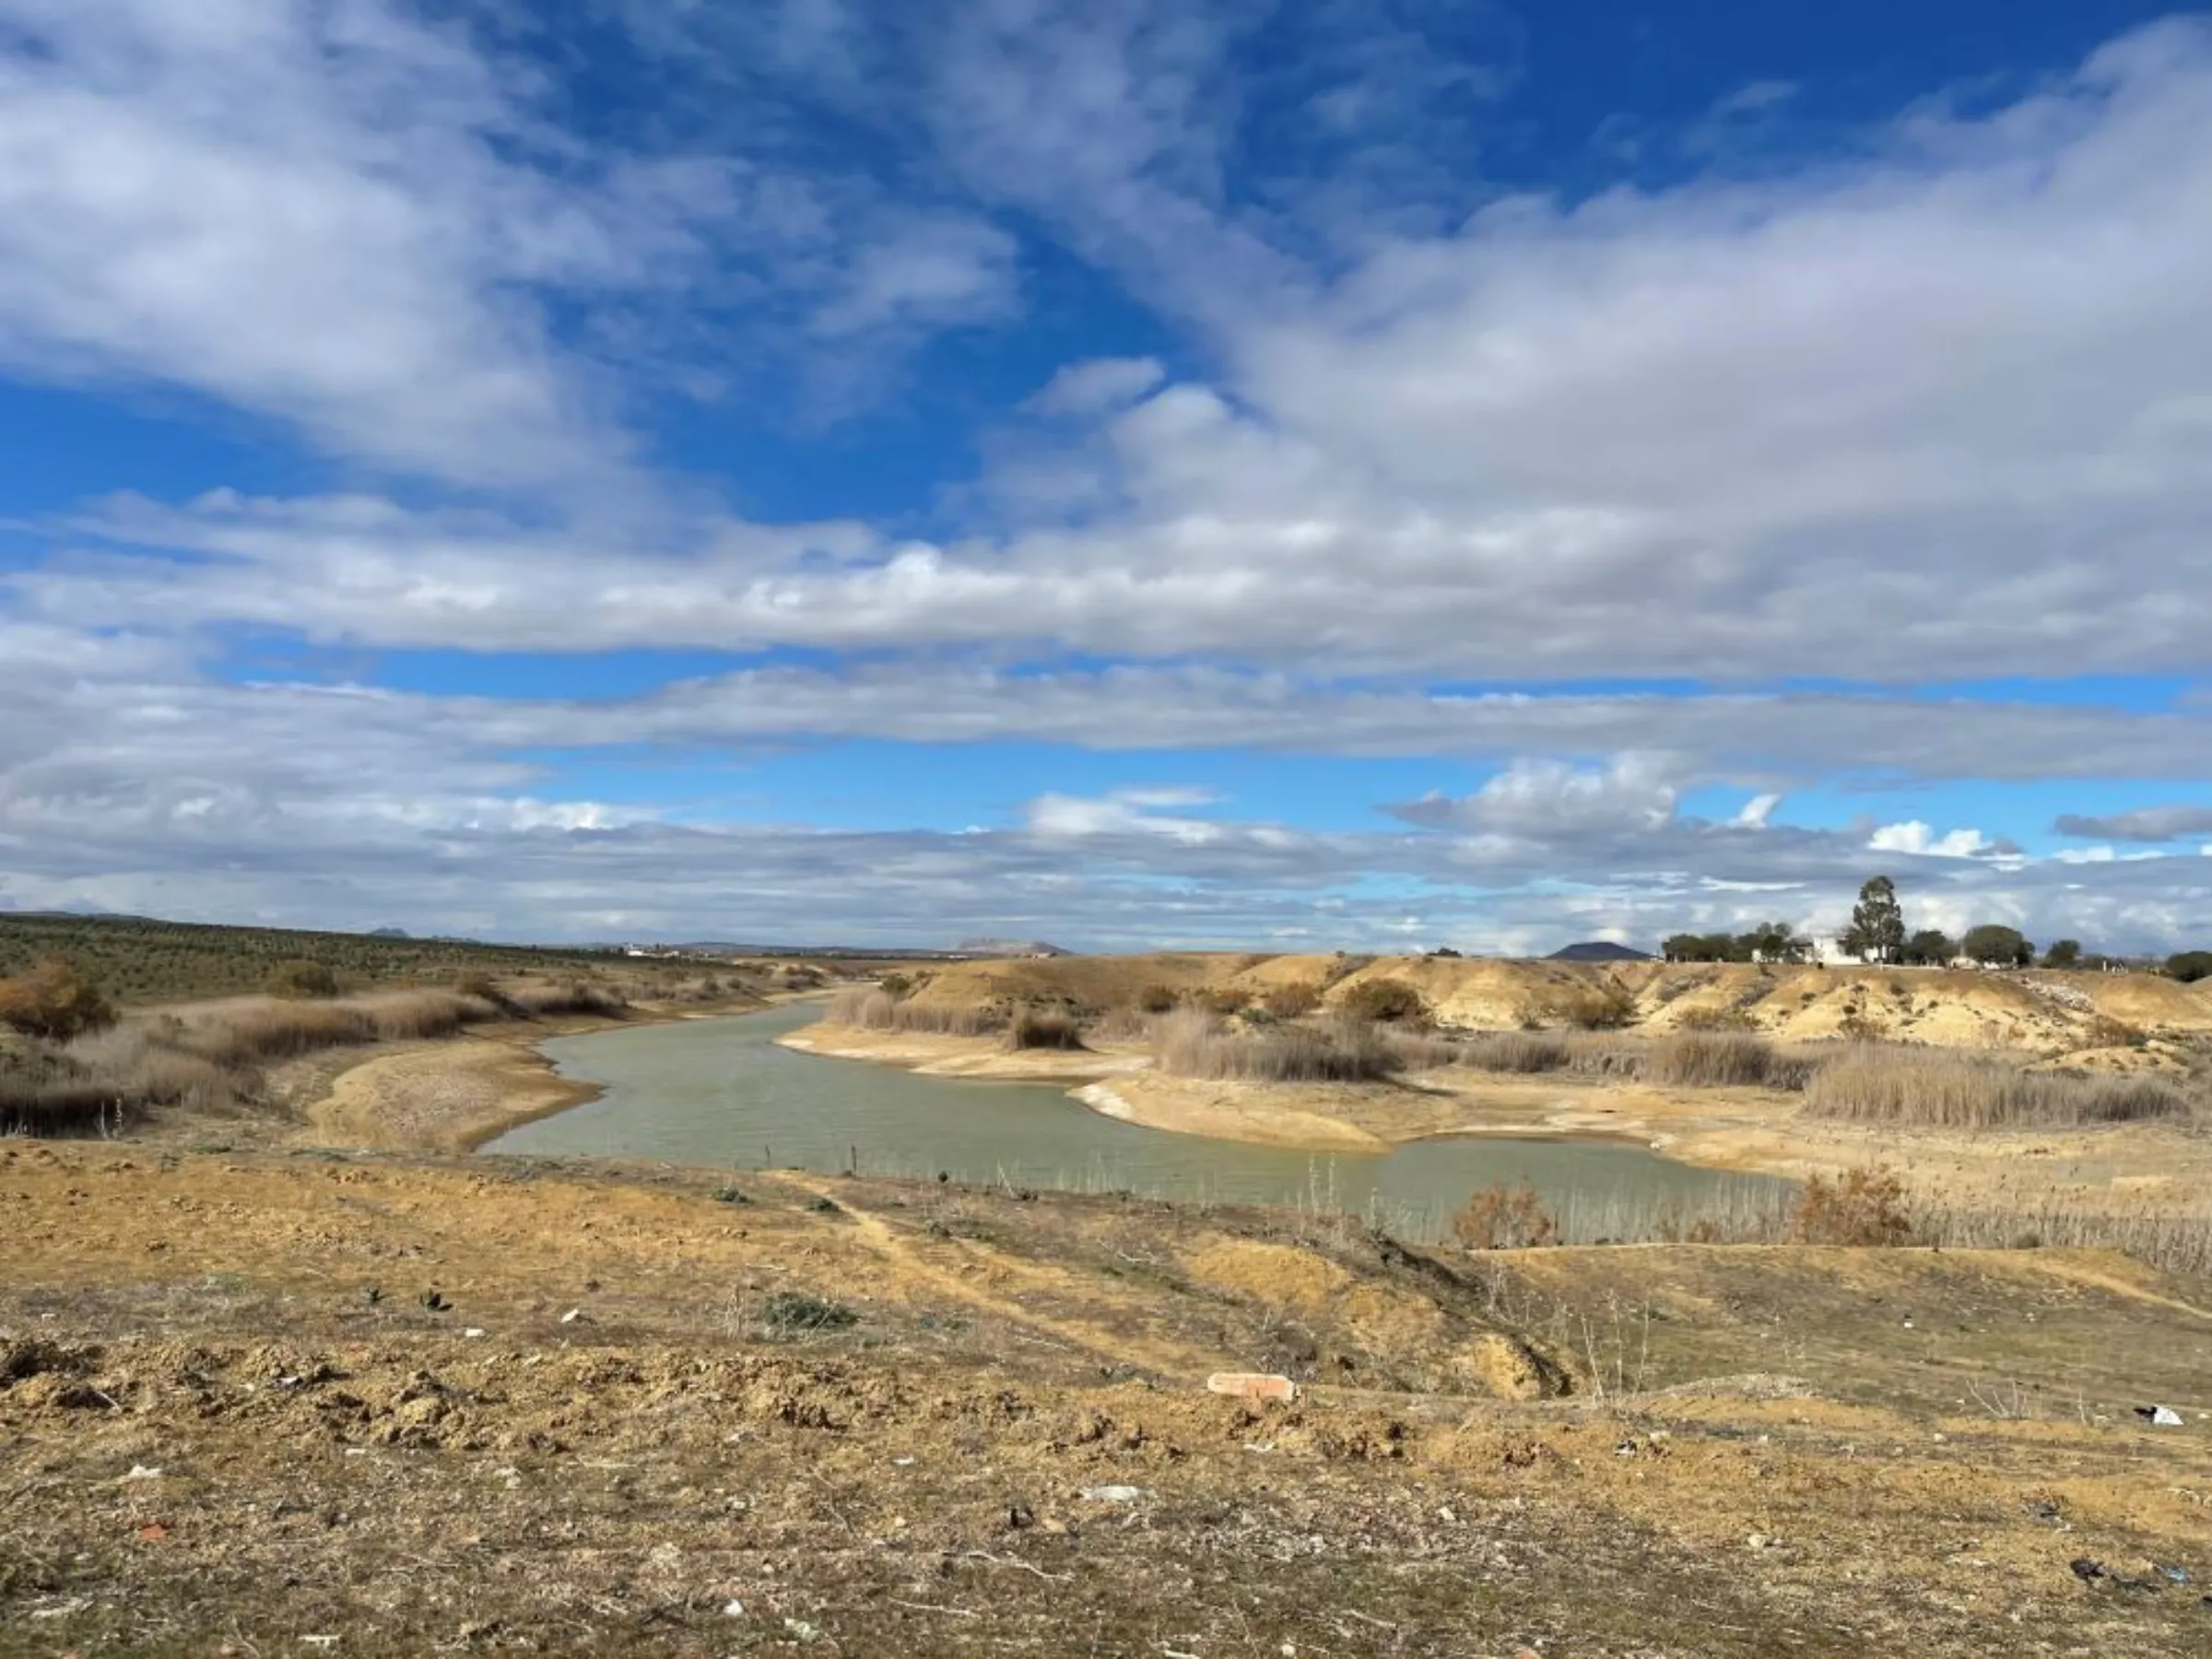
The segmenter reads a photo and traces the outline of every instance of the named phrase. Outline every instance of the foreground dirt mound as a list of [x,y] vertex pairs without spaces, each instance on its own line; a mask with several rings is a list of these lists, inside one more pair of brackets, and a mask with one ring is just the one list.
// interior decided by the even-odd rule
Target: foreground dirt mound
[[[2203,1653],[2212,1642],[2212,1396],[2208,1288],[2096,1253],[1603,1249],[1445,1255],[1400,1248],[1349,1221],[869,1182],[447,1160],[210,1156],[18,1145],[0,1149],[0,1654],[976,1653],[1681,1655]],[[1268,1406],[1208,1394],[1210,1371],[1292,1371],[1301,1396]],[[2152,1428],[2136,1407],[2171,1405],[2182,1425]]]

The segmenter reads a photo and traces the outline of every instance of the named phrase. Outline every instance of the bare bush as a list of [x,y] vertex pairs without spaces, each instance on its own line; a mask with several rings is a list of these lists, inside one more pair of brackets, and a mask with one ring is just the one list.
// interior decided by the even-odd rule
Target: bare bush
[[1499,1183],[1474,1193],[1452,1220],[1452,1235],[1456,1241],[1471,1250],[1533,1248],[1558,1243],[1560,1235],[1558,1218],[1542,1202],[1533,1188],[1524,1182],[1516,1188]]
[[1300,981],[1272,986],[1263,996],[1262,1005],[1271,1015],[1283,1019],[1293,1019],[1311,1014],[1322,1005],[1323,997],[1322,987],[1311,982]]
[[1006,1031],[1006,1045],[1012,1050],[1082,1051],[1084,1046],[1080,1023],[1074,1016],[1060,1010],[1025,1009],[1016,1015]]
[[1792,1225],[1792,1238],[1798,1243],[1850,1247],[1898,1246],[1910,1241],[1913,1231],[1901,1176],[1888,1168],[1854,1168],[1833,1177],[1816,1174],[1807,1178],[1798,1194]]
[[1634,1023],[1637,1014],[1635,1000],[1624,988],[1607,980],[1563,988],[1538,1004],[1534,1011],[1540,1024],[1586,1030],[1611,1030]]
[[1425,1025],[1430,1022],[1430,1008],[1417,988],[1402,980],[1382,977],[1361,982],[1350,987],[1337,1005],[1342,1012],[1355,1018],[1382,1023]]
[[1756,1021],[1747,1009],[1736,1007],[1700,1007],[1683,1011],[1677,1020],[1677,1029],[1684,1031],[1701,1032],[1736,1031],[1752,1032],[1759,1029]]
[[2186,1116],[2190,1103],[2178,1089],[2150,1077],[2088,1077],[2062,1072],[2030,1072],[1996,1060],[1907,1048],[1864,1045],[1822,1064],[1806,1087],[1806,1109],[1814,1115],[1848,1121],[1948,1128],[2088,1125]]
[[279,962],[265,976],[263,990],[269,995],[300,998],[332,998],[338,995],[341,988],[336,973],[327,964],[312,959],[293,959]]
[[508,992],[505,1001],[521,1012],[532,1018],[556,1018],[583,1015],[617,1018],[628,1012],[629,1006],[621,994],[610,989],[582,980],[572,980],[553,985],[524,987]]

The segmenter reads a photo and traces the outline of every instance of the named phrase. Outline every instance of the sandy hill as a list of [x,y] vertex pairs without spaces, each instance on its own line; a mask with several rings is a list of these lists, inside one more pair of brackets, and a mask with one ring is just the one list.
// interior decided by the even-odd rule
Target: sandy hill
[[1573,962],[1465,958],[1163,953],[954,964],[930,973],[916,995],[941,1006],[1047,1003],[1091,1012],[1137,1004],[1149,993],[1250,992],[1301,982],[1322,987],[1327,1004],[1339,1003],[1361,982],[1384,977],[1415,985],[1444,1025],[1504,1029],[1569,1023],[1568,1008],[1594,994],[1618,993],[1632,1003],[1634,1027],[1658,1034],[1719,1018],[1788,1041],[1816,1041],[1857,1033],[1942,1046],[2020,1048],[2053,1054],[2125,1044],[2139,1038],[2212,1034],[2212,985],[2192,987],[2148,974],[1692,964]]

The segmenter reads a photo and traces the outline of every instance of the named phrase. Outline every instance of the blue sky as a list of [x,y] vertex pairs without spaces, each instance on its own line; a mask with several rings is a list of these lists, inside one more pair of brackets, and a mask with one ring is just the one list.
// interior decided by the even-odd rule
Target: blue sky
[[832,938],[927,945],[987,933],[1079,945],[1531,949],[1779,918],[1830,932],[1867,875],[1893,875],[1917,923],[2000,921],[2119,950],[2168,950],[2212,935],[2212,18],[2130,3],[1496,7],[1435,0],[901,4],[453,0],[0,0],[0,905],[552,938]]

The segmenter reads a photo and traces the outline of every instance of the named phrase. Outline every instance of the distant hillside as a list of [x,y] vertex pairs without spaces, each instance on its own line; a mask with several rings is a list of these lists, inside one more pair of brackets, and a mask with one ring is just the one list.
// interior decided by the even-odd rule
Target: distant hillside
[[1611,962],[1649,961],[1654,959],[1651,954],[1608,941],[1585,941],[1571,944],[1551,954],[1549,960],[1583,962]]
[[1047,942],[985,938],[971,938],[962,942],[957,948],[958,954],[1000,958],[1055,958],[1075,954]]

